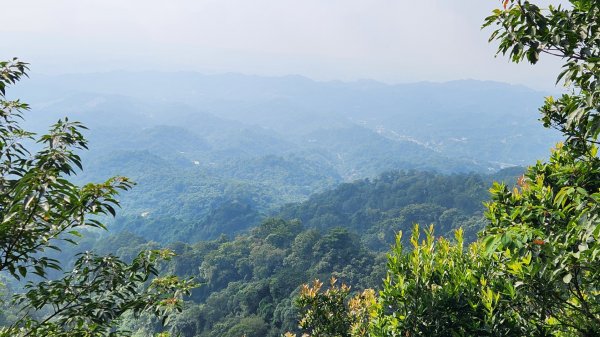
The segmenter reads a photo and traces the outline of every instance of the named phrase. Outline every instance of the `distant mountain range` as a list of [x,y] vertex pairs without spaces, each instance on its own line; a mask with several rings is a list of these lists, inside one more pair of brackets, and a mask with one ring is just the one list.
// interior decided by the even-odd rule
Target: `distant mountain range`
[[[55,76],[34,76],[18,88],[16,95],[32,103],[36,111],[47,116],[46,122],[59,115],[71,114],[89,124],[93,129],[103,127],[145,128],[160,125],[179,126],[217,144],[220,151],[236,150],[269,153],[293,150],[289,142],[302,147],[316,143],[311,134],[360,127],[373,131],[378,136],[403,144],[411,143],[448,157],[474,162],[481,169],[495,169],[502,166],[524,165],[545,157],[549,149],[558,139],[558,134],[540,127],[537,110],[546,94],[523,87],[494,82],[485,82],[468,80],[443,83],[421,83],[390,85],[372,81],[342,82],[317,82],[300,76],[264,77],[235,74],[205,75],[194,73],[113,72],[111,73]],[[242,150],[236,146],[244,147],[255,142],[255,148]],[[257,146],[266,147],[264,151],[258,151]]]
[[298,76],[278,77],[263,77],[234,74],[204,75],[193,73],[114,73],[53,76],[33,76],[11,91],[11,95],[31,104],[33,110],[26,115],[28,128],[41,132],[60,117],[82,121],[89,129],[90,151],[84,153],[84,172],[78,179],[82,181],[103,179],[115,174],[128,175],[140,184],[132,191],[123,195],[123,216],[143,217],[135,221],[153,221],[166,218],[198,229],[196,239],[215,237],[222,233],[235,233],[253,226],[262,216],[287,203],[305,200],[312,194],[325,191],[341,183],[375,176],[389,170],[415,170],[448,173],[470,172],[491,173],[505,167],[527,165],[547,156],[550,147],[559,139],[557,133],[543,128],[537,120],[537,109],[546,94],[523,87],[491,82],[467,81],[389,85],[371,81],[345,82],[318,82]]

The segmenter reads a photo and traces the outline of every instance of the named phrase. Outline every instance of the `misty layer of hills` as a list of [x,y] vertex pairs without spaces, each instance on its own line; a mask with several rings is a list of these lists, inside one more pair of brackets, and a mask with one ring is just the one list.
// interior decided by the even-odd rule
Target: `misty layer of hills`
[[223,233],[232,234],[248,229],[282,205],[305,200],[312,194],[328,190],[341,183],[375,176],[389,170],[412,170],[458,173],[474,172],[489,174],[506,167],[525,165],[547,156],[549,146],[558,140],[557,134],[541,127],[536,111],[545,94],[524,87],[492,82],[468,81],[391,85],[370,81],[346,82],[317,82],[298,76],[272,78],[234,74],[218,75],[202,75],[194,73],[115,73],[53,76],[34,76],[16,87],[11,94],[31,104],[32,110],[27,116],[28,128],[41,132],[62,116],[81,121],[90,129],[86,134],[90,142],[90,151],[83,154],[85,166],[79,181],[100,180],[116,174],[129,176],[139,184],[134,190],[123,195],[123,209],[116,223],[129,224],[128,228],[143,228],[168,221],[175,226],[193,223],[193,238],[185,230],[169,239],[212,239]]

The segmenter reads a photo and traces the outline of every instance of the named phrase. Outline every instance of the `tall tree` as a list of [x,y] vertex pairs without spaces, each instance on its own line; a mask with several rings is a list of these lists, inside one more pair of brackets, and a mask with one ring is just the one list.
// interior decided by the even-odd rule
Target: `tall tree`
[[499,41],[499,53],[506,54],[515,62],[527,60],[535,65],[543,54],[564,60],[563,71],[558,75],[557,82],[562,82],[571,92],[558,98],[548,97],[540,110],[544,126],[558,129],[565,135],[565,141],[554,149],[549,161],[532,166],[518,182],[518,187],[512,190],[502,185],[495,185],[492,189],[493,200],[488,206],[489,225],[485,231],[487,248],[498,258],[506,261],[503,273],[510,277],[522,300],[514,303],[525,318],[535,322],[539,335],[600,336],[600,246],[599,242],[600,226],[600,161],[597,154],[598,135],[600,131],[600,15],[600,1],[570,0],[570,6],[546,6],[527,1],[504,1],[504,8],[496,10],[485,22],[485,27],[496,26],[489,40]]
[[[45,279],[48,269],[62,270],[61,262],[47,256],[48,250],[58,250],[57,241],[62,240],[75,243],[74,238],[81,235],[77,230],[81,228],[105,228],[97,216],[114,215],[118,202],[116,198],[119,191],[129,189],[133,184],[125,177],[114,177],[103,183],[78,186],[68,180],[82,165],[77,151],[87,149],[87,143],[81,132],[84,128],[81,124],[64,119],[53,125],[48,134],[39,137],[21,128],[20,123],[29,106],[21,101],[6,99],[6,89],[27,75],[28,65],[18,60],[0,62],[0,272],[6,272],[15,279],[19,280],[32,273]],[[156,263],[171,256],[169,251],[143,251],[130,265],[113,256],[98,256],[89,252],[80,254],[73,267],[62,279],[27,283],[24,294],[18,296],[14,304],[22,317],[9,326],[0,328],[0,336],[93,336],[122,334],[116,330],[116,323],[122,314],[130,311],[137,313],[148,310],[166,318],[170,311],[179,308],[181,299],[194,285],[190,280],[182,281],[173,276],[157,277]],[[34,152],[28,150],[26,144],[37,141],[41,148]]]

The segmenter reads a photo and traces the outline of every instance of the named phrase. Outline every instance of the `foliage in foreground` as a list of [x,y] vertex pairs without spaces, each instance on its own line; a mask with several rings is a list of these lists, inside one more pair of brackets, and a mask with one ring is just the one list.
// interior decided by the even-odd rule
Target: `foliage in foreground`
[[486,336],[508,336],[527,335],[528,331],[518,324],[516,316],[509,303],[500,301],[500,296],[494,289],[500,282],[493,284],[496,263],[485,256],[481,242],[474,243],[464,249],[462,229],[455,232],[454,242],[442,237],[435,238],[432,226],[424,231],[424,239],[417,225],[410,239],[411,249],[408,253],[404,250],[400,232],[396,243],[388,257],[388,273],[384,281],[382,290],[377,295],[368,289],[352,298],[348,288],[332,286],[321,292],[320,282],[316,281],[312,287],[305,285],[297,300],[302,316],[300,326],[304,332],[312,336]]
[[[5,96],[6,88],[26,76],[27,64],[14,59],[0,64],[0,271],[17,281],[33,274],[45,280],[49,270],[62,271],[61,262],[48,256],[49,250],[59,250],[56,242],[65,241],[74,243],[73,238],[81,235],[77,230],[83,228],[106,228],[97,220],[99,215],[114,215],[118,202],[115,198],[119,191],[129,189],[133,183],[122,177],[112,178],[103,183],[78,186],[67,179],[83,164],[76,152],[87,148],[87,143],[80,131],[85,128],[76,122],[61,119],[51,128],[49,133],[38,138],[33,134],[22,129],[19,124],[22,113],[30,108],[18,100],[7,100]],[[181,299],[195,285],[190,281],[183,281],[173,276],[158,277],[157,262],[170,257],[170,251],[149,251],[140,253],[130,265],[113,256],[100,256],[87,252],[79,256],[72,269],[59,279],[27,283],[24,294],[17,295],[11,305],[20,309],[18,318],[11,325],[0,328],[0,336],[83,336],[124,335],[125,331],[118,331],[116,323],[125,312],[152,312],[166,320],[170,311],[180,309]],[[31,153],[25,144],[36,141],[41,149]]]

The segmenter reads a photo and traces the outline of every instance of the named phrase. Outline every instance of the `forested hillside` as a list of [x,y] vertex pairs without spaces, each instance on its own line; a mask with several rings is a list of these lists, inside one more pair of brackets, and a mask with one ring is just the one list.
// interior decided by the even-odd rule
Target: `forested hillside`
[[[199,175],[186,177],[192,183],[179,185],[169,180],[163,180],[164,186],[154,198],[149,189],[139,189],[146,196],[142,199],[149,203],[158,202],[160,213],[141,209],[139,214],[117,216],[112,230],[131,232],[150,240],[166,243],[174,241],[194,242],[201,239],[217,237],[223,233],[230,236],[241,233],[257,225],[267,216],[275,216],[291,220],[299,219],[306,228],[326,229],[343,227],[363,236],[373,250],[386,249],[393,242],[396,231],[409,229],[413,223],[437,223],[441,234],[449,233],[460,226],[468,228],[471,236],[482,226],[483,204],[489,196],[488,188],[495,178],[504,178],[512,184],[522,170],[512,169],[493,175],[462,174],[446,175],[431,172],[411,171],[388,172],[372,179],[366,179],[340,185],[331,190],[313,195],[305,202],[288,204],[281,207],[266,194],[269,190],[249,183],[226,186],[225,197],[211,199],[205,194],[212,189],[216,195],[223,186],[217,181],[204,178],[210,184],[198,185],[204,179]],[[285,195],[284,189],[271,191],[272,195]],[[142,181],[148,186],[152,178]],[[172,191],[171,186],[180,186]],[[159,181],[158,175],[153,178]]]
[[[238,336],[241,332],[247,336],[279,336],[287,331],[296,331],[298,312],[294,299],[298,296],[301,284],[317,279],[327,280],[332,276],[358,289],[380,287],[380,280],[385,277],[386,255],[398,231],[409,232],[415,223],[429,224],[436,223],[439,235],[452,235],[452,231],[462,226],[468,234],[468,240],[475,240],[477,232],[483,228],[483,202],[488,200],[490,181],[503,178],[514,183],[523,170],[514,169],[500,172],[495,177],[472,174],[443,175],[429,172],[408,171],[388,172],[375,178],[346,183],[328,191],[311,196],[306,202],[288,204],[270,213],[277,218],[267,218],[263,215],[243,220],[244,228],[253,228],[236,236],[222,236],[215,240],[199,241],[193,239],[198,230],[194,222],[167,219],[135,223],[135,219],[118,220],[110,236],[90,237],[75,248],[103,253],[115,253],[127,260],[132,259],[139,250],[163,247],[172,249],[177,255],[173,260],[161,266],[163,273],[173,273],[182,278],[193,277],[202,284],[186,302],[182,313],[175,316],[170,329],[175,334],[180,333],[184,336]],[[129,318],[122,323],[124,327],[136,332],[138,336],[146,336],[159,327],[158,322],[147,317],[141,323]],[[215,226],[224,226],[227,222],[221,218],[209,218]],[[230,217],[242,208],[236,206],[221,215]],[[59,256],[61,260],[69,259],[68,254]],[[72,250],[67,246],[65,252]]]
[[[183,313],[174,316],[171,329],[173,335],[194,336],[239,336],[243,335],[256,337],[279,336],[287,331],[296,330],[298,313],[293,300],[298,293],[299,285],[317,278],[329,278],[332,274],[357,287],[376,287],[384,275],[385,265],[384,254],[371,251],[362,243],[359,236],[342,227],[321,231],[304,227],[297,221],[270,219],[265,221],[250,232],[232,239],[222,238],[212,241],[203,241],[192,244],[174,243],[165,246],[174,251],[177,255],[170,263],[163,265],[162,270],[166,273],[173,272],[182,277],[193,276],[203,284],[192,293],[191,297],[184,305]],[[114,251],[125,256],[130,256],[141,249],[153,244],[139,243],[141,239],[126,233],[120,233],[96,242],[92,249],[109,252]],[[146,317],[141,321],[126,319],[122,325],[135,332],[133,336],[147,336],[160,327],[158,323]]]
[[[342,184],[333,190],[312,196],[303,203],[284,206],[277,215],[289,219],[300,219],[305,226],[322,229],[337,227],[347,228],[359,234],[372,250],[385,250],[394,242],[396,232],[409,230],[416,223],[427,224],[436,223],[438,234],[447,235],[457,228],[462,227],[469,232],[470,238],[482,227],[483,213],[483,202],[487,200],[489,195],[488,188],[490,182],[505,175],[504,171],[495,176],[484,176],[472,174],[443,175],[429,172],[405,171],[385,173],[375,178]],[[509,183],[514,182],[520,170],[514,169],[505,172],[512,176],[507,179]]]
[[[228,234],[212,240],[197,240],[211,226],[199,227],[197,220],[203,215],[190,213],[184,203],[169,217],[160,217],[149,214],[134,217],[120,216],[112,227],[110,236],[88,233],[78,246],[60,245],[64,252],[50,255],[62,261],[72,260],[74,252],[87,250],[103,254],[116,254],[127,261],[133,259],[140,250],[166,248],[173,250],[177,256],[160,267],[161,273],[172,273],[183,279],[191,277],[202,284],[183,305],[183,312],[174,316],[170,329],[175,334],[180,333],[184,336],[238,336],[241,332],[247,336],[279,336],[287,331],[296,331],[299,312],[294,304],[301,284],[333,276],[357,288],[379,288],[380,280],[385,276],[386,254],[398,231],[408,232],[415,223],[438,223],[439,234],[447,235],[460,226],[465,227],[471,241],[483,226],[483,202],[487,200],[490,181],[502,177],[514,182],[521,169],[501,171],[497,176],[470,174],[445,175],[431,172],[405,171],[388,172],[377,177],[344,184],[312,196],[304,202],[291,203],[264,213],[238,216],[244,208],[238,204],[220,208],[221,214],[214,212],[206,216],[204,223],[219,227],[218,233]],[[121,327],[135,331],[134,336],[146,336],[159,329],[160,323],[145,315],[141,322],[129,317],[121,323]],[[231,217],[240,222],[234,232],[226,227]],[[191,199],[186,189],[180,189],[177,196],[182,200]]]
[[116,228],[134,231],[148,239],[166,242],[182,240],[188,242],[204,239],[213,239],[222,234],[232,235],[248,229],[259,223],[261,218],[271,210],[281,204],[302,200],[312,193],[334,185],[341,180],[336,172],[320,165],[295,157],[268,156],[249,160],[232,160],[228,162],[227,169],[209,168],[202,168],[186,162],[180,163],[166,160],[149,151],[145,150],[115,153],[90,160],[93,168],[94,163],[102,162],[98,167],[112,167],[101,172],[93,169],[85,177],[115,174],[119,172],[130,176],[137,182],[136,189],[122,194],[123,211],[116,219],[115,224]]

